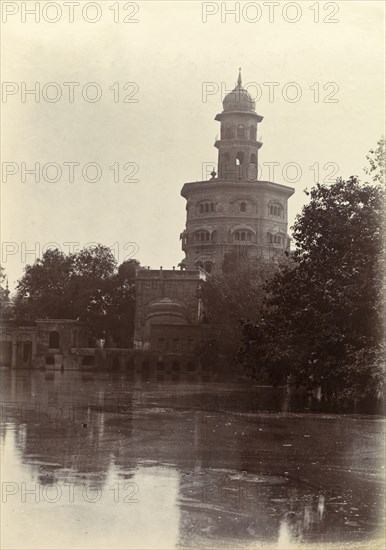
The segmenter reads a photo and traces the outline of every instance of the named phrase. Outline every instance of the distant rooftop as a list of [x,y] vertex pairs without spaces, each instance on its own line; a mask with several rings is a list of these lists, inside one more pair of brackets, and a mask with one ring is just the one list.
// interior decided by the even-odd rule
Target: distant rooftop
[[162,268],[158,269],[142,269],[137,272],[137,279],[155,279],[159,278],[166,279],[187,279],[206,280],[206,273],[203,269],[192,270],[188,270],[172,269],[166,270]]

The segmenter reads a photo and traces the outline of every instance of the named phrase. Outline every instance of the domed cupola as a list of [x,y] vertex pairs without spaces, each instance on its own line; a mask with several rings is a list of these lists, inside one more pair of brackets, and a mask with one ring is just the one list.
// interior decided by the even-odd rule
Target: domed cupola
[[255,111],[255,102],[250,95],[246,89],[242,86],[241,69],[239,69],[239,73],[236,88],[225,96],[223,103],[223,110],[227,112],[244,111]]
[[148,306],[146,319],[150,321],[162,324],[166,323],[175,324],[180,324],[186,322],[187,315],[186,306],[181,302],[175,299],[170,299],[168,296],[155,301]]
[[215,142],[215,147],[219,149],[218,162],[218,179],[228,181],[257,181],[258,150],[263,144],[257,140],[257,125],[264,118],[255,112],[255,102],[246,89],[242,86],[241,69],[239,69],[237,84],[234,90],[226,95],[223,101],[223,111],[215,116],[215,120],[221,122],[220,139]]

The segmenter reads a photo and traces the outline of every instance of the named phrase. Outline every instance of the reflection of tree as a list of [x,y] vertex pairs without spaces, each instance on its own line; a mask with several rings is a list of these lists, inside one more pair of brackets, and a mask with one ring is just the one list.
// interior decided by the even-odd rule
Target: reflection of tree
[[[377,453],[372,437],[380,427],[368,419],[266,412],[269,405],[266,388],[231,390],[226,386],[192,388],[188,391],[175,386],[164,391],[144,384],[143,390],[121,378],[114,380],[99,373],[53,372],[48,380],[44,372],[8,371],[3,377],[4,401],[27,404],[23,409],[9,412],[6,426],[15,433],[17,449],[25,464],[37,469],[36,480],[50,490],[55,483],[95,484],[109,486],[132,477],[139,464],[144,466],[132,479],[139,484],[142,479],[145,489],[139,485],[140,498],[149,490],[150,500],[155,498],[147,468],[148,463],[166,465],[173,469],[174,489],[158,484],[159,498],[165,489],[171,502],[176,497],[179,510],[179,542],[181,547],[204,546],[208,539],[228,541],[226,546],[233,547],[233,541],[249,543],[262,540],[277,544],[280,525],[284,536],[305,541],[331,539],[347,540],[359,534],[358,520],[366,533],[376,530],[374,518],[382,505],[378,487],[370,477],[378,468],[370,461]],[[282,389],[278,388],[275,395],[279,396],[275,408],[279,410]]]
[[114,395],[109,395],[105,381],[96,379],[81,383],[79,373],[55,373],[54,380],[45,380],[44,373],[38,373],[33,377],[24,373],[12,373],[14,380],[12,390],[14,406],[8,408],[8,415],[13,417],[17,446],[21,450],[24,461],[38,467],[38,481],[44,485],[56,483],[57,481],[89,479],[99,484],[105,481],[111,462],[117,458],[122,467],[135,467],[129,452],[129,446],[122,446],[122,439],[130,440],[132,429],[132,393],[127,393],[124,397],[124,402],[120,403]]

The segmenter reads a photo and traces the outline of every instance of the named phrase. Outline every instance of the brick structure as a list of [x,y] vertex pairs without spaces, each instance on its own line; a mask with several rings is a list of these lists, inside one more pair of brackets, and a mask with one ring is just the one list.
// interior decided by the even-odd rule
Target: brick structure
[[258,151],[263,144],[256,139],[258,123],[264,118],[255,112],[255,103],[242,85],[240,73],[237,85],[223,100],[223,111],[214,118],[221,123],[221,138],[214,144],[218,151],[218,176],[213,170],[211,180],[185,183],[180,194],[187,200],[187,213],[186,228],[181,235],[182,248],[186,255],[180,265],[186,269],[204,268],[208,273],[220,273],[225,255],[230,253],[240,257],[262,256],[270,259],[282,254],[284,250],[289,248],[290,240],[287,234],[288,217],[287,210],[287,200],[295,191],[291,187],[267,181],[257,181]]
[[134,347],[141,350],[154,349],[164,352],[176,351],[185,352],[192,351],[197,340],[197,331],[194,327],[200,323],[202,315],[202,309],[200,293],[200,288],[206,277],[205,271],[199,269],[193,270],[139,270],[136,279],[136,303]]

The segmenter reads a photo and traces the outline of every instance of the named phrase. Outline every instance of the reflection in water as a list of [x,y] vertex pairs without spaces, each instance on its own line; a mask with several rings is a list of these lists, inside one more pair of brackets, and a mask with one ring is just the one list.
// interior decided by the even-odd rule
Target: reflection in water
[[325,503],[325,499],[324,495],[320,495],[319,497],[318,504],[318,513],[320,520],[323,520],[324,509]]
[[304,543],[364,541],[377,538],[381,528],[383,494],[380,488],[382,420],[376,417],[345,416],[284,412],[292,407],[288,393],[283,389],[240,387],[228,385],[155,385],[129,382],[124,378],[92,373],[58,372],[47,378],[46,373],[2,370],[1,374],[2,388],[2,421],[0,429],[4,485],[3,535],[9,548],[198,548],[205,547],[254,548],[266,545],[284,550]]
[[285,550],[297,547],[300,544],[311,538],[311,534],[320,530],[323,517],[325,496],[324,495],[320,495],[314,511],[314,505],[309,503],[304,506],[304,510],[297,513],[293,511],[287,512],[284,517],[280,522],[278,542],[278,548]]

